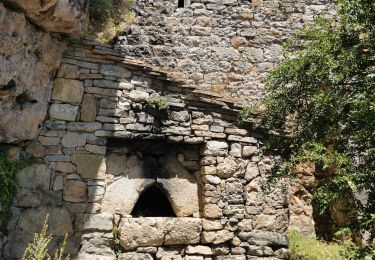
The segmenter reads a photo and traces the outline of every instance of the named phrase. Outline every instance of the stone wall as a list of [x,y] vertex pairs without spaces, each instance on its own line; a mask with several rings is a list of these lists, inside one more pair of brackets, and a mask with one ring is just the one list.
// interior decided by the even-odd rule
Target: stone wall
[[[60,244],[65,233],[69,235],[68,250],[75,259],[116,259],[116,251],[119,259],[201,259],[234,260],[278,258],[283,259],[288,258],[286,231],[288,227],[288,182],[282,179],[268,190],[263,185],[269,171],[277,157],[264,151],[261,133],[249,125],[238,127],[234,123],[239,107],[209,92],[186,86],[170,75],[125,57],[107,47],[88,41],[71,45],[65,53],[54,84],[47,118],[42,125],[40,135],[25,146],[25,151],[38,159],[38,163],[23,170],[18,175],[20,189],[14,201],[12,218],[8,226],[9,236],[4,240],[3,259],[18,259],[35,231],[40,229],[45,215],[49,213],[50,231],[55,235],[54,244]],[[174,210],[176,218],[136,217],[129,214],[135,202],[142,192],[153,183],[162,187]],[[161,109],[151,106],[151,100],[167,100],[168,107]]]
[[140,57],[149,63],[158,66],[174,71],[179,71],[184,73],[188,83],[246,103],[250,100],[258,100],[263,94],[263,86],[262,81],[271,68],[283,58],[282,44],[295,32],[313,20],[315,16],[323,12],[334,13],[331,0],[224,0],[191,0],[189,5],[184,8],[177,8],[176,0],[137,0],[135,6],[136,18],[132,25],[115,41],[115,45],[126,55]]

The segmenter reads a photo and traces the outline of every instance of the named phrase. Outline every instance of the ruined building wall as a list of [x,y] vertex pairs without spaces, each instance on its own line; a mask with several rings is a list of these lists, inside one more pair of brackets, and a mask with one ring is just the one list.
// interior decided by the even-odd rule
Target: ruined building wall
[[248,104],[248,100],[258,100],[263,94],[263,86],[262,81],[271,68],[281,60],[283,56],[282,44],[295,32],[306,24],[312,21],[316,15],[325,12],[333,14],[332,4],[330,0],[194,0],[185,1],[185,8],[177,8],[177,1],[171,0],[136,0],[135,5],[136,19],[125,33],[118,38],[115,44],[124,54],[141,58],[153,65],[184,73],[190,84],[196,85],[202,89],[214,91],[227,97],[231,97]]
[[[165,74],[135,61],[127,59],[110,49],[93,42],[86,42],[76,45],[71,45],[65,53],[53,87],[47,118],[42,125],[40,135],[25,146],[25,151],[38,159],[37,163],[19,172],[17,176],[20,188],[15,198],[12,210],[13,216],[8,226],[8,237],[3,240],[2,257],[6,259],[19,259],[33,233],[40,229],[45,215],[49,213],[50,232],[55,235],[53,246],[62,242],[65,232],[69,235],[67,249],[74,259],[140,259],[241,260],[273,257],[277,259],[288,258],[286,231],[288,227],[288,182],[282,179],[267,191],[263,185],[276,157],[263,149],[262,134],[248,124],[238,128],[233,122],[240,108],[209,93],[187,87]],[[152,185],[157,185],[168,199],[176,217],[137,217],[132,212],[139,197]],[[161,94],[167,100],[168,110],[153,109],[146,103],[152,98],[160,98]]]

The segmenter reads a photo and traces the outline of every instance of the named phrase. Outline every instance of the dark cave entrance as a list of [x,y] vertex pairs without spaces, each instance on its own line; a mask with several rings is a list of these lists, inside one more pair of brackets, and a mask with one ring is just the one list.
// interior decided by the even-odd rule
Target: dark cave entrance
[[164,193],[158,186],[154,184],[143,192],[141,194],[131,213],[132,217],[176,217],[174,212],[168,199]]

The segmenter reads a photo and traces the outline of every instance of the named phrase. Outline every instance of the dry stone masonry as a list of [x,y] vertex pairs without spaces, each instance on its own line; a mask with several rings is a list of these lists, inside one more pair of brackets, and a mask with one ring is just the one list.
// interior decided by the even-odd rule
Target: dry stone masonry
[[177,76],[158,71],[144,64],[123,56],[114,50],[89,40],[70,44],[65,53],[53,87],[47,118],[42,125],[40,135],[25,147],[26,152],[38,159],[38,163],[23,170],[18,174],[20,189],[14,200],[13,216],[8,226],[8,237],[4,240],[3,255],[4,259],[19,259],[32,234],[40,229],[45,215],[49,214],[50,230],[55,236],[56,245],[62,242],[64,234],[70,235],[67,249],[75,259],[164,259],[216,260],[275,259],[284,259],[288,257],[286,231],[288,227],[288,182],[282,179],[268,190],[262,185],[277,157],[263,149],[263,136],[249,125],[238,127],[234,124],[239,107],[213,93],[184,85]]
[[14,200],[12,210],[13,216],[8,225],[8,235],[0,240],[0,259],[19,259],[33,234],[40,230],[45,216],[49,214],[50,232],[54,234],[53,247],[60,245],[65,234],[69,235],[67,250],[74,259],[134,260],[169,259],[204,260],[288,259],[286,231],[296,227],[303,233],[313,233],[312,209],[304,203],[315,182],[308,167],[301,170],[303,177],[291,189],[287,180],[282,180],[266,188],[267,176],[278,157],[263,148],[264,132],[248,123],[239,127],[234,123],[241,108],[238,104],[259,99],[263,94],[262,78],[282,59],[282,43],[316,15],[325,12],[334,14],[333,4],[328,0],[136,0],[134,8],[136,16],[133,24],[113,41],[117,50],[88,39],[73,41],[67,46],[61,35],[77,36],[83,34],[87,25],[87,0],[59,0],[39,1],[5,0],[0,5],[0,143],[19,143],[13,154],[27,153],[37,158],[37,163],[19,172],[17,177],[20,188]]
[[329,0],[193,0],[178,1],[169,0],[137,0],[135,6],[136,17],[133,23],[116,41],[116,45],[124,54],[141,58],[150,63],[167,69],[184,73],[188,83],[197,86],[202,89],[214,91],[228,98],[234,98],[240,101],[247,102],[259,99],[263,94],[263,85],[262,81],[271,68],[283,58],[282,44],[295,32],[306,24],[312,21],[316,15],[323,13],[334,14],[333,1]]

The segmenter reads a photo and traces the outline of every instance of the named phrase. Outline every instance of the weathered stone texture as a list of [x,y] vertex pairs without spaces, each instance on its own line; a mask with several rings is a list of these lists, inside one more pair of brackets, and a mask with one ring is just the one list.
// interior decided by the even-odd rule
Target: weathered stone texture
[[6,8],[0,2],[0,49],[2,54],[0,57],[0,142],[11,142],[27,140],[35,138],[38,132],[40,125],[45,118],[48,104],[53,84],[52,77],[53,72],[59,67],[62,55],[65,45],[52,38],[49,34],[37,30],[27,21],[22,13],[13,12]]
[[316,15],[323,12],[333,14],[331,1],[304,0],[280,1],[276,0],[258,1],[191,1],[190,5],[183,8],[176,8],[176,1],[164,0],[137,0],[135,10],[137,15],[134,22],[126,34],[117,38],[117,46],[126,55],[140,57],[148,63],[164,68],[170,71],[179,71],[183,73],[188,83],[201,89],[210,90],[227,97],[233,97],[241,101],[258,100],[263,94],[263,77],[283,58],[282,45],[294,32],[313,20]]
[[30,0],[26,1],[20,0],[4,0],[4,3],[22,10],[31,22],[49,32],[58,32],[68,34],[75,36],[85,33],[88,25],[88,2],[80,0],[69,1],[61,0],[44,1]]
[[[141,246],[159,246],[164,244],[167,245],[176,245],[195,244],[199,242],[201,229],[201,220],[196,218],[182,218],[178,219],[168,218],[150,218],[146,219],[126,219],[120,223],[121,235],[121,244],[123,248],[129,250]],[[149,234],[146,236],[141,234]]]
[[104,156],[100,155],[86,154],[81,153],[83,154],[74,154],[72,157],[72,162],[76,164],[77,166],[77,170],[78,174],[80,174],[82,178],[87,179],[104,179],[105,177],[105,173],[106,169],[105,160]]
[[[26,146],[26,151],[38,155],[41,163],[24,169],[18,176],[21,188],[14,201],[13,210],[15,217],[8,225],[9,235],[6,241],[3,255],[18,259],[25,243],[20,237],[30,240],[29,230],[24,237],[18,220],[28,211],[59,212],[64,218],[63,227],[70,235],[67,249],[74,259],[116,259],[112,242],[119,240],[121,249],[126,250],[118,258],[123,259],[241,259],[259,257],[285,258],[287,245],[284,234],[288,226],[288,182],[281,180],[264,193],[262,184],[278,157],[264,154],[262,136],[260,132],[246,124],[238,128],[234,122],[241,108],[232,102],[221,99],[218,95],[182,85],[170,74],[158,71],[125,57],[113,49],[86,40],[82,45],[72,44],[65,53],[53,92],[48,119],[42,124],[39,136]],[[163,213],[149,212],[149,207],[138,213],[137,208],[151,188],[158,190],[159,194],[170,207]],[[168,108],[164,109],[153,108],[148,104],[149,98],[160,98],[162,93]],[[238,58],[239,51],[224,51],[218,47],[214,53],[221,59],[225,57]],[[162,199],[153,205],[163,205]],[[213,8],[222,8],[211,3]]]

